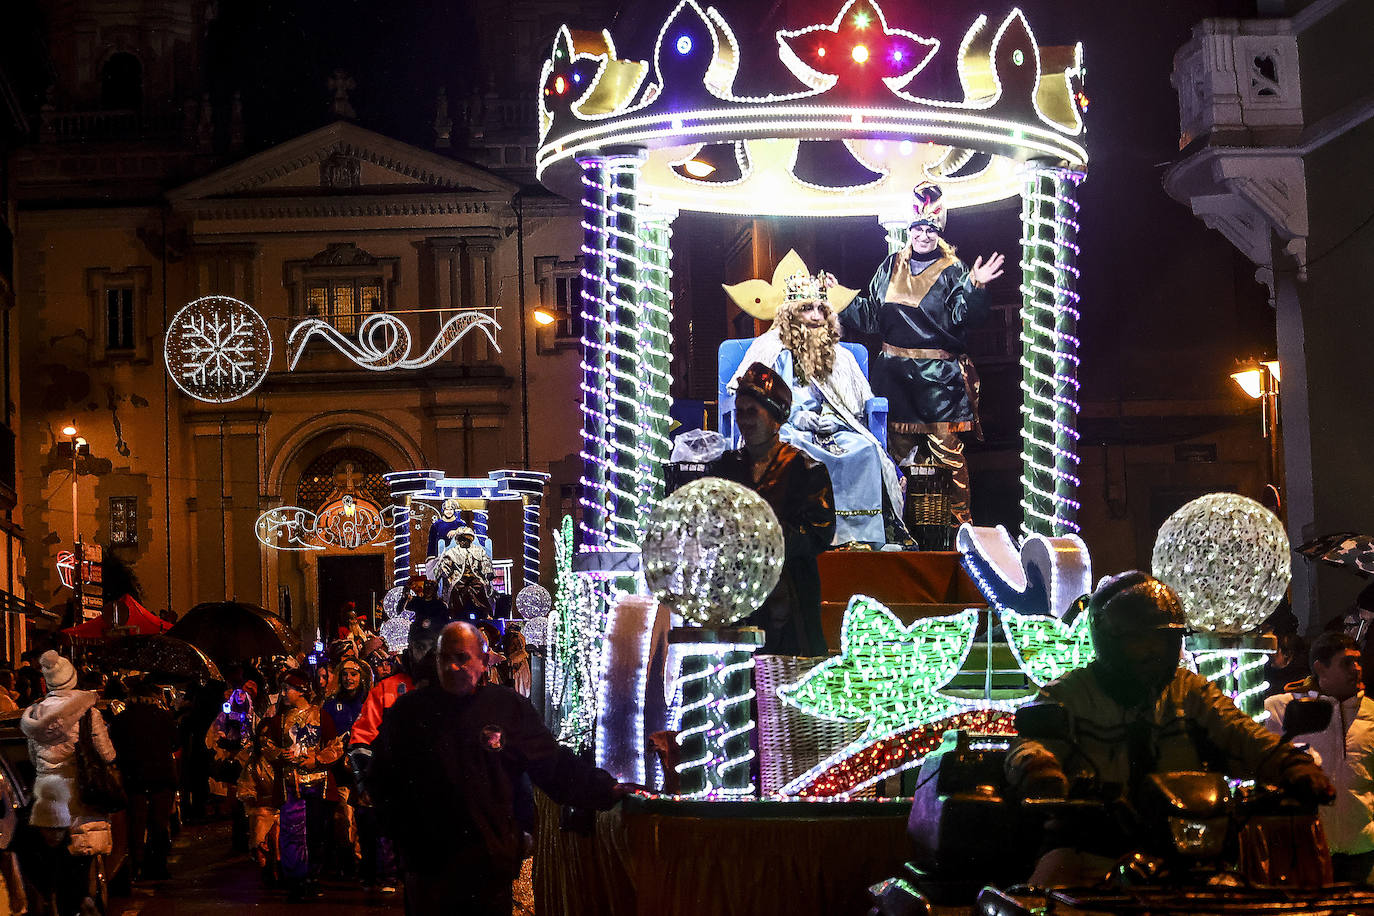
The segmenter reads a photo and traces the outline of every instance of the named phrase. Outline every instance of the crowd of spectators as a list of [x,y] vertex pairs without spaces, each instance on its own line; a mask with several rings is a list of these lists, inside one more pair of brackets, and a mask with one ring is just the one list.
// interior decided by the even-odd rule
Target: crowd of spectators
[[[223,680],[168,678],[158,674],[103,667],[98,653],[82,647],[28,653],[16,670],[0,670],[0,728],[16,722],[28,754],[11,753],[8,762],[20,787],[31,787],[32,815],[0,855],[0,914],[6,892],[25,899],[29,913],[66,914],[91,911],[102,873],[110,876],[115,889],[170,880],[169,855],[174,837],[184,826],[229,820],[230,853],[252,858],[265,887],[295,903],[323,895],[321,877],[360,882],[380,897],[400,891],[401,873],[394,847],[363,786],[368,746],[380,729],[384,712],[399,696],[429,680],[435,656],[407,661],[356,618],[326,646],[316,643],[313,652],[245,660],[222,669]],[[115,811],[85,802],[85,747],[120,774],[124,795]],[[528,678],[507,664],[484,674],[485,683],[518,682],[528,692]],[[514,632],[507,639],[494,623],[484,622],[491,644],[511,644],[523,658],[523,643]],[[448,619],[422,615],[421,635],[431,644]],[[422,582],[415,588],[416,605],[424,601]],[[8,838],[0,825],[0,849]]]

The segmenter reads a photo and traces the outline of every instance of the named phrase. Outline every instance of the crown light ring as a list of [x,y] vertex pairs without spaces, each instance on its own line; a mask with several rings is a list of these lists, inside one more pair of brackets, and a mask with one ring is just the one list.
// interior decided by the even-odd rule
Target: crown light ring
[[[646,199],[682,210],[755,215],[883,216],[898,211],[911,187],[925,179],[941,182],[950,208],[978,206],[1018,195],[1027,162],[1084,171],[1089,155],[1082,141],[1082,45],[1039,47],[1023,12],[1014,8],[994,27],[986,15],[977,16],[958,43],[927,36],[891,25],[874,0],[848,0],[833,21],[776,32],[778,58],[797,79],[796,92],[748,95],[749,60],[719,11],[682,0],[662,25],[650,61],[620,60],[610,34],[561,29],[541,76],[540,114],[541,140],[535,171],[543,184],[571,198],[580,192],[579,160],[612,149],[636,148],[648,155],[638,192]],[[845,140],[860,163],[879,174],[864,186],[820,187],[798,176],[796,157],[773,156],[744,170],[744,177],[729,182],[676,169],[696,146],[734,142],[742,155],[750,142]],[[936,85],[931,64],[953,55],[960,90]],[[582,76],[589,88],[580,94],[568,90]],[[967,168],[973,153],[986,158]]]

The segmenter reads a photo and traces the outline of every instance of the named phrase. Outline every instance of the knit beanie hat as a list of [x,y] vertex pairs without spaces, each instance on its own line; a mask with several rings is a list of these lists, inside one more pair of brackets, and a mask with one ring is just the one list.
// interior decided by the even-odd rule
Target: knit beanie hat
[[49,690],[57,690],[75,687],[77,682],[77,672],[71,661],[64,657],[54,650],[47,650],[39,658],[41,673]]

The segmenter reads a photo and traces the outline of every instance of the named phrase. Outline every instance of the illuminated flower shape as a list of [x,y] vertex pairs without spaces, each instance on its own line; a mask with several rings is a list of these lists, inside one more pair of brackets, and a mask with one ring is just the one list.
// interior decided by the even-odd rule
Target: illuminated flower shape
[[1274,514],[1254,500],[1232,493],[1215,493],[1190,501],[1167,519],[1157,535],[1152,557],[1152,573],[1177,591],[1192,629],[1232,636],[1255,630],[1279,603],[1291,579],[1290,544],[1282,523]]
[[243,397],[255,390],[266,377],[272,354],[271,336],[265,320],[248,304],[226,296],[207,296],[188,303],[169,322],[164,342],[164,361],[170,376],[178,388],[190,397],[209,403],[227,403]]
[[880,8],[870,0],[849,0],[829,26],[815,25],[795,31],[780,30],[777,34],[782,60],[797,77],[813,89],[824,92],[839,84],[841,88],[858,89],[871,86],[879,79],[894,91],[906,84],[924,67],[939,48],[939,41],[899,29],[890,29]]
[[642,557],[647,586],[665,604],[691,622],[710,627],[728,626],[756,610],[776,585],[782,570],[784,543],[781,528],[770,506],[755,492],[739,484],[708,476],[676,490],[652,511],[646,527]]
[[871,597],[853,596],[843,618],[841,654],[811,669],[797,684],[779,688],[779,698],[802,711],[828,720],[870,722],[865,736],[880,735],[934,721],[960,709],[959,704],[938,692],[959,671],[971,650],[979,619],[978,610],[967,610],[947,617],[922,619],[906,626],[886,607]]

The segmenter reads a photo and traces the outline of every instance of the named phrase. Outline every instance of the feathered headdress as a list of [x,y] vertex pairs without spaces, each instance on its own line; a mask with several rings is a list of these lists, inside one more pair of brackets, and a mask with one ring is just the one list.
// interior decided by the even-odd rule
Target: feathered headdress
[[913,214],[910,226],[921,224],[929,225],[942,232],[946,225],[947,214],[942,198],[942,189],[937,185],[926,182],[913,188]]

